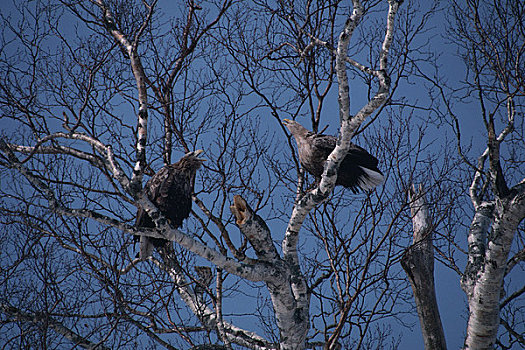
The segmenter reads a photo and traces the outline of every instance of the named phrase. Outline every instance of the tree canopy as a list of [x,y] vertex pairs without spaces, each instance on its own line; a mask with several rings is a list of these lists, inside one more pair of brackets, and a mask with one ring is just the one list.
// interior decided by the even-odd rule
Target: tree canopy
[[[512,0],[427,2],[390,0],[264,1],[209,0],[205,2],[125,1],[115,0],[57,1],[37,0],[2,4],[0,35],[0,289],[0,342],[3,346],[45,348],[319,349],[406,348],[405,344],[425,344],[426,349],[462,346],[466,349],[525,347],[524,291],[525,143],[523,118],[525,101],[524,57],[525,45],[525,5]],[[195,176],[191,214],[181,227],[171,225],[143,188],[158,170],[199,148],[207,160]],[[385,182],[373,190],[357,193],[336,185],[337,173],[353,144],[359,144],[377,159]],[[336,135],[337,141],[327,157],[320,179],[302,166],[293,137],[282,123],[284,119],[297,121],[316,134]],[[169,240],[168,249],[156,249],[148,259],[137,259],[133,236]],[[134,225],[138,208],[152,218],[152,228]],[[462,302],[461,310],[447,306]]]

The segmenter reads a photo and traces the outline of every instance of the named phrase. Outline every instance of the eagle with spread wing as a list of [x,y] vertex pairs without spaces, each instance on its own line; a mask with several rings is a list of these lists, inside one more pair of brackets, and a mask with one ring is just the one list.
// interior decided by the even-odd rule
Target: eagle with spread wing
[[[192,205],[192,196],[194,187],[196,172],[205,160],[197,157],[204,151],[199,150],[185,154],[177,163],[164,166],[145,184],[145,192],[149,199],[159,210],[173,227],[177,228],[181,226],[183,222],[190,214]],[[154,247],[161,247],[169,241],[162,239],[143,236],[135,236],[135,240],[140,240],[140,250],[139,255],[141,259],[145,259],[150,256]],[[143,208],[139,207],[137,212],[136,225],[137,228],[155,228],[155,223]]]
[[[378,160],[361,147],[351,143],[349,151],[341,163],[338,170],[336,184],[350,189],[356,194],[359,188],[363,190],[370,190],[382,183],[384,178],[383,173],[377,168]],[[316,181],[320,181],[328,155],[334,150],[337,142],[337,138],[333,136],[313,133],[309,131],[296,121],[284,119],[283,123],[288,129],[294,137],[297,143],[299,158],[302,167],[316,178]]]

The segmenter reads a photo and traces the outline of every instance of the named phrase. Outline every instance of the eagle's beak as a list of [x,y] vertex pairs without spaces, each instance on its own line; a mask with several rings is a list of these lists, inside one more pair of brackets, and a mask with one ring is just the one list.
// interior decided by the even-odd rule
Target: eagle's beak
[[288,119],[283,119],[282,122],[285,126],[286,125],[290,123],[292,121]]
[[206,161],[206,159],[202,158],[196,158],[205,151],[201,150],[203,149],[200,149],[195,151],[194,150],[193,155],[197,160],[202,161]]

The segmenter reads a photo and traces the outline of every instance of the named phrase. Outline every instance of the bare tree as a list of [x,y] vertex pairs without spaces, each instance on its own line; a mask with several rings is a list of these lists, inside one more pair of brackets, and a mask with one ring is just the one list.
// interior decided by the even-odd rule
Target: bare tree
[[[480,115],[486,130],[486,148],[479,156],[477,163],[471,162],[474,170],[470,194],[475,213],[468,236],[469,248],[469,260],[461,281],[462,287],[468,298],[470,312],[465,345],[466,349],[491,348],[495,345],[500,321],[500,308],[508,302],[502,298],[504,276],[510,273],[516,262],[523,259],[524,248],[520,243],[516,255],[509,257],[514,239],[521,221],[525,218],[525,179],[517,166],[523,163],[523,152],[514,153],[524,146],[521,130],[524,120],[516,120],[517,116],[523,115],[523,105],[525,94],[525,85],[523,79],[523,56],[525,45],[522,19],[525,12],[524,6],[505,1],[497,1],[486,6],[476,2],[467,2],[466,6],[455,5],[454,17],[457,21],[457,37],[460,41],[469,70],[467,88],[476,94],[480,110]],[[520,291],[511,297],[515,298],[523,293],[523,284]],[[522,336],[514,339],[524,345]],[[510,152],[505,152],[504,145],[510,148]],[[517,131],[517,139],[513,134]]]
[[[223,0],[175,3],[88,0],[16,3],[13,14],[2,17],[0,64],[0,104],[3,129],[0,140],[1,201],[1,342],[9,346],[49,348],[181,348],[206,349],[397,348],[399,341],[393,323],[403,324],[413,310],[409,286],[399,263],[411,239],[413,202],[406,193],[413,183],[424,183],[437,255],[453,265],[450,236],[460,226],[463,204],[457,198],[467,184],[460,176],[463,162],[446,143],[428,141],[426,135],[436,126],[418,113],[433,114],[439,107],[426,108],[398,92],[429,56],[419,47],[434,7],[424,10],[402,1],[241,1]],[[192,215],[179,230],[170,226],[142,191],[145,181],[164,165],[177,161],[181,154],[202,148],[208,161],[197,174]],[[298,119],[315,131],[337,134],[340,142],[329,158],[321,181],[316,184],[300,167],[294,144],[280,121],[285,118]],[[345,157],[350,139],[377,155],[387,183],[375,191],[354,195],[334,185],[339,162]],[[169,239],[174,245],[157,251],[145,262],[136,258],[135,235]],[[498,206],[483,183],[496,184],[480,164],[474,166],[480,207]],[[143,207],[155,220],[156,230],[134,226],[137,207]],[[508,272],[523,256],[521,249],[509,265]],[[516,108],[520,91],[511,95]],[[509,311],[515,297],[509,296],[506,306]],[[509,319],[509,333],[517,329]]]
[[[465,64],[466,71],[462,86],[454,88],[453,83],[423,75],[425,79],[431,81],[437,98],[441,99],[443,108],[440,117],[450,123],[456,135],[458,152],[468,168],[471,181],[469,192],[473,213],[468,215],[472,218],[468,232],[468,261],[461,275],[461,286],[467,296],[469,312],[464,349],[491,349],[497,346],[503,349],[511,348],[515,344],[525,345],[523,335],[524,317],[519,301],[525,291],[522,278],[506,284],[504,279],[511,281],[512,270],[524,259],[523,232],[522,222],[525,217],[525,174],[520,166],[524,164],[523,151],[523,112],[525,89],[523,77],[525,45],[523,20],[525,6],[509,1],[497,1],[489,2],[469,1],[465,3],[453,1],[450,8],[449,35]],[[462,129],[467,116],[461,109],[464,104],[468,105],[468,115],[477,117],[484,127],[484,138],[469,151]],[[432,276],[416,271],[423,279],[421,285],[414,288],[417,303],[426,306],[433,304],[431,296],[422,294],[429,285],[433,285]],[[423,328],[440,323],[438,314],[427,314],[422,320]],[[426,348],[439,348],[432,338],[437,334],[424,333]],[[480,149],[476,161],[472,161],[473,153]],[[454,242],[465,237],[456,235],[451,237]],[[429,226],[427,235],[431,238],[433,227]],[[449,261],[457,269],[452,254]],[[504,329],[498,337],[500,323]],[[407,257],[414,258],[410,252]]]
[[[335,206],[324,205],[321,224],[309,220],[310,230],[321,244],[316,254],[328,248],[328,254],[318,262],[306,257],[307,266],[300,263],[299,229],[312,209],[332,195],[335,178],[327,175],[313,191],[304,191],[302,172],[295,200],[284,200],[284,208],[275,194],[296,182],[290,175],[290,163],[283,161],[272,144],[276,137],[269,135],[253,116],[268,108],[276,119],[301,112],[305,101],[312,112],[312,126],[317,130],[324,100],[338,79],[341,116],[340,143],[330,159],[326,174],[333,173],[345,153],[347,143],[363,121],[386,101],[390,88],[387,60],[394,33],[395,15],[399,5],[395,0],[377,8],[386,20],[383,32],[374,42],[377,67],[361,64],[347,56],[350,39],[366,12],[372,9],[355,0],[351,9],[337,3],[294,9],[293,3],[265,4],[256,2],[247,7],[228,1],[200,5],[192,2],[174,12],[181,15],[175,20],[155,2],[127,5],[118,2],[90,1],[58,4],[30,3],[19,6],[17,21],[4,17],[3,48],[17,54],[3,56],[2,69],[7,77],[1,85],[3,116],[13,132],[2,137],[2,165],[10,179],[2,186],[6,252],[11,257],[4,262],[6,297],[2,302],[6,328],[27,323],[38,332],[17,332],[5,342],[36,344],[25,336],[38,337],[42,347],[54,347],[68,341],[86,347],[121,347],[148,342],[166,347],[221,342],[227,348],[235,344],[251,348],[304,348],[307,342],[334,349],[351,331],[353,321],[367,325],[352,341],[361,343],[385,340],[365,330],[376,321],[373,316],[392,313],[394,290],[387,288],[388,272],[373,271],[379,253],[389,241],[390,232],[378,233],[373,229],[360,238],[357,227],[352,234],[359,254],[348,251],[344,265],[336,266],[338,251],[352,239],[338,227],[332,242],[325,217],[335,219]],[[159,218],[156,231],[133,227],[135,208],[140,205],[154,218],[157,210],[142,193],[143,178],[171,161],[173,150],[188,151],[200,146],[206,149],[209,162],[199,178],[194,200],[198,209],[184,231],[175,230]],[[245,293],[247,288],[256,295],[268,290],[271,308],[265,306],[251,311],[262,323],[263,337],[224,318],[224,294]],[[376,93],[351,118],[346,65],[374,81]],[[131,235],[166,238],[179,243],[171,250],[161,251],[146,264],[134,258]],[[258,210],[275,217],[287,212],[295,204],[280,248]],[[270,35],[278,35],[282,27],[292,25],[285,37],[270,38],[247,18],[259,12]],[[27,268],[30,260],[46,275],[36,281],[25,280],[17,266]],[[288,80],[289,98],[301,95],[300,100],[282,106],[275,87]],[[377,284],[385,285],[374,304],[357,303]],[[334,304],[319,288],[327,283],[336,283]],[[319,314],[310,312],[312,292],[324,306]],[[234,235],[228,207],[233,198],[232,211],[242,236]],[[372,309],[365,320],[350,321],[365,309]],[[375,218],[373,211],[359,219],[363,225]],[[62,30],[67,22],[77,23],[76,32]],[[299,71],[301,88],[288,79]],[[237,284],[243,280],[258,284],[239,289]],[[364,268],[358,273],[350,268],[360,260]],[[284,68],[280,78],[272,61]],[[271,74],[278,78],[260,85]],[[90,332],[78,328],[81,323],[88,325]],[[379,203],[371,199],[367,211]],[[300,28],[298,20],[313,25]],[[177,333],[174,341],[164,333]],[[323,330],[309,336],[311,328]],[[346,18],[339,27],[338,15]]]

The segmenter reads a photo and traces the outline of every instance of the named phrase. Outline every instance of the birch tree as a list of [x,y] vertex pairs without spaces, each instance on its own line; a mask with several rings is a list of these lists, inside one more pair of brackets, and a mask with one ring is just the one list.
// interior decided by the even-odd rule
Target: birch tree
[[[315,8],[311,4],[259,3],[242,4],[227,0],[200,4],[192,1],[163,10],[157,1],[134,3],[97,1],[48,3],[40,2],[18,4],[13,17],[3,17],[1,105],[3,121],[8,127],[1,136],[3,238],[2,317],[6,344],[54,347],[77,345],[86,348],[157,346],[169,348],[207,346],[216,348],[295,349],[310,347],[338,348],[346,341],[365,345],[388,341],[388,333],[366,331],[377,321],[374,315],[394,314],[392,297],[397,291],[386,287],[391,262],[380,262],[377,252],[392,244],[389,232],[369,231],[346,258],[364,262],[363,270],[352,272],[350,259],[342,272],[332,252],[318,261],[301,254],[300,238],[307,216],[328,215],[315,211],[330,198],[334,188],[334,175],[350,140],[365,120],[385,104],[391,90],[388,61],[400,2],[390,0],[378,7],[383,24],[371,45],[375,60],[361,63],[352,57],[349,45],[365,14],[378,4],[363,4],[356,0],[349,7],[328,2]],[[306,98],[317,130],[324,99],[335,89],[338,99],[340,143],[331,156],[320,184],[310,191],[303,188],[305,176],[299,171],[299,183],[290,177],[292,161],[277,157],[282,150],[274,147],[274,140],[287,134],[270,136],[256,117],[261,111],[270,112],[275,123],[290,113],[303,113]],[[182,230],[172,229],[142,191],[145,182],[159,167],[198,147],[205,148],[209,163],[197,178],[193,217]],[[260,74],[267,74],[274,57],[290,77],[306,68],[314,74],[306,94],[295,87],[288,95],[291,100],[298,91],[302,101],[282,106],[267,92],[287,79],[286,73],[260,85]],[[145,235],[174,241],[173,249],[160,251],[145,262],[136,259],[132,235]],[[350,115],[348,68],[367,77],[374,94]],[[235,318],[235,307],[224,305],[238,293],[251,294],[259,305],[250,311],[260,326],[251,328]],[[336,243],[340,248],[347,238],[340,231],[335,242],[328,242],[327,230],[314,221],[307,221],[321,245],[316,254]],[[157,218],[155,230],[136,229],[133,218],[138,205]],[[242,30],[243,20],[260,14],[261,29],[251,25],[252,32]],[[280,213],[287,218],[281,234],[269,222]],[[361,302],[379,284],[383,291],[372,304]],[[279,36],[279,26],[293,25],[285,35],[296,40],[291,44]],[[336,285],[333,302],[321,290],[331,282]],[[366,327],[351,338],[354,322],[361,323]],[[242,48],[236,45],[261,45],[269,33],[275,38],[261,46]],[[387,268],[382,274],[374,272],[376,262]],[[311,311],[313,294],[321,311]],[[367,319],[351,320],[369,309]],[[366,197],[370,211],[378,201]],[[279,200],[288,205],[276,210]],[[374,219],[369,213],[361,223]],[[287,191],[293,183],[297,190]]]
[[467,2],[466,6],[456,4],[454,15],[457,26],[457,36],[461,41],[470,71],[468,78],[468,88],[477,94],[479,105],[479,115],[485,127],[486,147],[480,154],[477,162],[472,162],[474,171],[469,192],[475,212],[468,235],[469,251],[469,260],[461,280],[462,287],[468,297],[469,317],[465,349],[491,348],[495,346],[500,320],[500,307],[509,300],[504,297],[504,278],[523,257],[523,247],[514,255],[510,255],[513,240],[525,215],[525,179],[522,172],[514,172],[515,166],[523,162],[523,155],[506,155],[504,144],[511,148],[517,147],[523,149],[523,141],[517,141],[512,134],[523,122],[516,117],[523,114],[523,100],[525,89],[523,78],[523,63],[524,43],[522,18],[525,7],[502,0],[486,6],[476,2]]
[[[511,280],[512,272],[524,259],[523,234],[523,220],[525,216],[525,175],[523,171],[523,108],[525,88],[523,76],[525,45],[522,19],[525,14],[525,6],[509,1],[496,1],[488,3],[476,1],[459,2],[453,1],[450,8],[449,35],[465,64],[466,71],[462,86],[454,91],[449,82],[425,76],[434,85],[436,96],[443,102],[444,110],[440,117],[450,123],[456,135],[458,152],[468,168],[471,181],[468,191],[473,211],[466,239],[468,243],[468,261],[463,272],[454,266],[460,277],[461,286],[467,297],[469,313],[464,349],[477,349],[510,348],[515,345],[524,346],[523,329],[524,320],[519,301],[525,291],[521,277],[510,284],[504,280]],[[432,218],[421,218],[413,217],[414,226],[425,232],[426,237],[419,237],[407,253],[406,260],[408,274],[422,280],[418,285],[414,285],[414,293],[423,329],[428,328],[431,332],[423,332],[426,350],[445,348],[441,340],[436,341],[441,323],[437,306],[432,296],[434,287],[432,273],[426,273],[413,263],[422,248],[418,247],[432,241]],[[469,152],[464,135],[466,116],[460,109],[462,104],[469,104],[469,116],[474,116],[484,127],[483,139]],[[433,253],[425,256],[427,266],[433,266]],[[456,235],[454,240],[465,239],[465,235]],[[477,161],[471,156],[476,149]]]
[[[464,190],[456,172],[465,163],[446,144],[429,140],[426,135],[437,127],[415,100],[398,92],[409,83],[420,62],[432,57],[420,44],[434,8],[420,9],[414,1],[233,1],[183,2],[86,0],[17,2],[11,15],[2,16],[0,62],[0,104],[3,129],[0,135],[1,201],[1,343],[14,347],[69,348],[316,349],[398,348],[399,333],[392,325],[405,326],[413,311],[409,285],[399,263],[412,239],[412,202],[406,193],[413,183],[424,183],[430,218],[453,218],[435,223],[435,252],[443,256],[444,233],[456,230],[454,221],[462,205],[456,198]],[[192,214],[180,229],[172,228],[142,192],[146,181],[161,167],[196,149],[204,149],[207,162],[197,175]],[[285,118],[300,120],[314,131],[336,134],[340,141],[329,158],[321,181],[315,184],[299,165],[294,144],[280,121]],[[351,139],[378,157],[387,182],[375,191],[356,195],[335,187],[335,175]],[[168,239],[174,246],[154,252],[146,262],[136,258],[135,235]],[[480,208],[498,207],[481,183],[496,184],[480,164],[474,166]],[[139,229],[134,225],[137,207],[143,208],[155,219],[156,230]],[[507,268],[515,266],[523,254],[517,254]],[[511,99],[517,107],[518,92]]]

